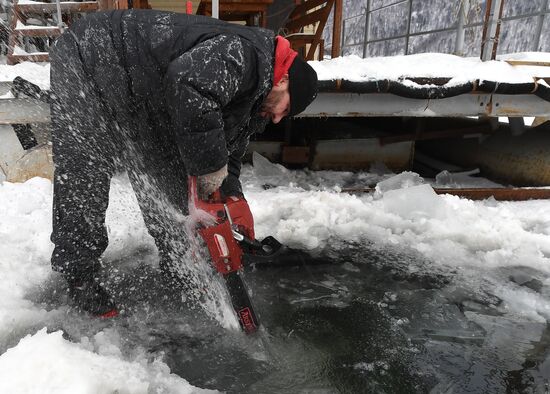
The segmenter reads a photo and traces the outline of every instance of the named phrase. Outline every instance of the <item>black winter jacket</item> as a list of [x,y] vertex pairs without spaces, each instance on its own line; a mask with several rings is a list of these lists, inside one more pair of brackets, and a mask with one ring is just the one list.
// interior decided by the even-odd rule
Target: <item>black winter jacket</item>
[[229,161],[235,161],[244,155],[250,135],[255,132],[262,132],[268,122],[257,114],[262,102],[272,87],[274,55],[274,37],[272,31],[246,27],[204,17],[149,10],[121,10],[90,14],[73,25],[70,31],[77,42],[84,67],[99,89],[103,100],[120,125],[138,138],[141,133],[173,132],[188,173],[192,175],[203,175],[219,169]]

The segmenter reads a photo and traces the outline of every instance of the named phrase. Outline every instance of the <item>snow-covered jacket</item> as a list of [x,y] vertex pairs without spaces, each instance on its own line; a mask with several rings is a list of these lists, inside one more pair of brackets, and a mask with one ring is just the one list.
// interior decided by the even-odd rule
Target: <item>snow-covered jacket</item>
[[217,170],[229,161],[240,158],[244,154],[250,134],[262,131],[268,122],[258,114],[261,103],[272,87],[274,52],[274,34],[268,30],[235,25],[205,17],[148,10],[119,10],[90,14],[73,25],[69,32],[77,40],[84,69],[96,83],[107,109],[122,127],[126,128],[138,138],[141,133],[169,132],[175,136],[188,173],[192,175],[202,175]]

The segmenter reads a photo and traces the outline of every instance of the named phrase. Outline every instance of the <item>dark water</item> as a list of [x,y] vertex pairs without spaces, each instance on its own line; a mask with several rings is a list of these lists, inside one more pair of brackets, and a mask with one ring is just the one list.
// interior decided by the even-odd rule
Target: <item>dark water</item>
[[[314,259],[319,264],[296,267],[257,269],[246,273],[246,279],[263,326],[260,332],[251,336],[223,329],[198,309],[183,304],[177,290],[167,289],[157,271],[143,261],[149,258],[144,254],[134,255],[113,264],[121,269],[110,278],[109,286],[127,312],[124,316],[100,326],[84,318],[61,323],[68,337],[90,336],[107,326],[117,331],[122,339],[122,354],[130,354],[135,347],[143,348],[154,357],[161,356],[172,370],[195,386],[236,393],[547,393],[550,389],[550,331],[545,323],[535,323],[516,320],[502,311],[500,299],[491,293],[492,285],[487,278],[466,277],[463,273],[435,269],[417,255],[406,251],[380,250],[367,245],[340,245],[337,251],[323,251]],[[508,272],[502,272],[503,281],[515,277]]]

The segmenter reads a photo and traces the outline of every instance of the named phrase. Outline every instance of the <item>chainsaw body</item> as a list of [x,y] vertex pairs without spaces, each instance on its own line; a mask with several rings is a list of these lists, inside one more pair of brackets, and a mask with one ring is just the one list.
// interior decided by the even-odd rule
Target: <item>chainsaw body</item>
[[261,267],[274,267],[291,266],[307,264],[309,258],[306,254],[288,248],[271,236],[264,238],[261,242],[255,239],[253,217],[247,202],[244,198],[231,196],[223,199],[219,191],[213,194],[208,201],[198,199],[196,177],[189,177],[189,206],[206,212],[212,217],[213,221],[199,228],[198,232],[206,244],[214,267],[223,277],[230,295],[232,304],[243,330],[247,333],[254,333],[260,325],[243,279],[243,269],[248,266]]
[[195,207],[210,214],[216,220],[213,224],[199,228],[198,232],[204,240],[206,244],[215,269],[220,273],[225,280],[232,304],[243,330],[247,333],[254,333],[260,325],[242,277],[243,265],[243,249],[239,242],[245,239],[254,239],[253,218],[247,203],[243,198],[229,197],[223,201],[219,192],[214,193],[209,201],[199,200],[197,193],[196,177],[189,177],[190,203]]

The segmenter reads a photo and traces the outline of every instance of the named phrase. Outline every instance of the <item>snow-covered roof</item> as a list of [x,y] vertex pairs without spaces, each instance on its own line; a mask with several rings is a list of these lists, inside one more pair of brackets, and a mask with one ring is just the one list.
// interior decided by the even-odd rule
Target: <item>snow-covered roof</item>
[[[486,80],[510,83],[518,83],[533,82],[533,77],[546,78],[550,77],[550,67],[514,66],[504,61],[495,61],[483,62],[478,58],[466,58],[453,55],[436,53],[426,53],[403,56],[363,58],[355,56],[340,57],[328,60],[310,62],[318,74],[319,80],[345,79],[349,81],[360,82],[372,80],[391,80],[395,81],[405,78],[451,78],[450,84],[460,84],[475,80]],[[515,60],[543,62],[550,62],[550,53],[520,53],[522,54],[507,55],[503,60]]]
[[[477,79],[511,83],[533,82],[533,77],[550,78],[550,67],[536,66],[513,66],[504,61],[497,61],[483,62],[477,58],[465,58],[453,55],[434,53],[401,56],[368,58],[363,59],[356,56],[348,56],[327,60],[310,62],[317,72],[320,80],[324,81],[328,80],[343,79],[359,82],[373,80],[399,80],[405,78],[450,78],[451,80],[447,85],[459,84]],[[0,81],[12,81],[17,75],[45,89],[49,89],[49,78],[50,68],[48,63],[41,64],[25,62],[14,66],[0,65]],[[532,52],[507,55],[499,58],[503,60],[515,60],[539,62],[550,62],[550,53]]]
[[50,63],[44,63],[24,62],[16,65],[0,65],[0,82],[11,82],[18,76],[37,85],[42,89],[49,90],[50,84]]

